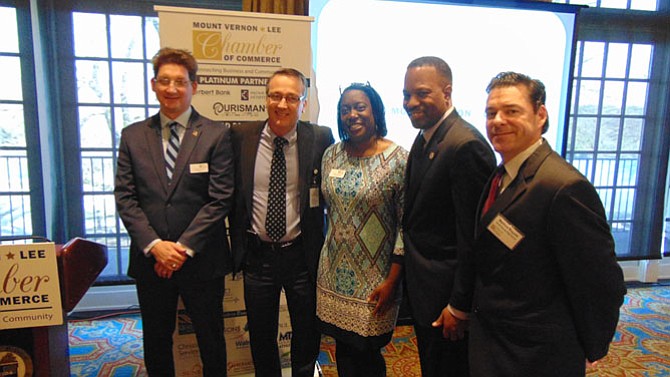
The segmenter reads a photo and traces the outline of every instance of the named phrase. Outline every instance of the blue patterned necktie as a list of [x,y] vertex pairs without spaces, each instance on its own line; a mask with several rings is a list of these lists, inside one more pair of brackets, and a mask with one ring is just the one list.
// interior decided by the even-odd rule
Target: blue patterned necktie
[[267,208],[265,225],[267,234],[273,242],[277,242],[283,237],[286,232],[286,163],[283,148],[289,143],[285,138],[277,137],[274,140],[275,148],[271,164],[271,168]]
[[165,153],[166,170],[168,179],[168,181],[171,181],[173,174],[178,153],[180,145],[179,137],[177,131],[179,124],[176,122],[172,122],[168,125],[170,128],[170,136],[167,147]]

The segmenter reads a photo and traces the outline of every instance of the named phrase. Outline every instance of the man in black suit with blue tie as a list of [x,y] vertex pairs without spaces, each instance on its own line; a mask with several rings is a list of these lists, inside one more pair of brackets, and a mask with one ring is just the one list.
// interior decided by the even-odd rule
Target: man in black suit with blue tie
[[163,47],[153,58],[154,74],[151,84],[160,104],[160,113],[122,129],[114,192],[118,211],[131,239],[128,275],[135,279],[143,324],[144,360],[149,376],[174,376],[172,340],[176,320],[177,298],[181,296],[194,327],[202,361],[204,376],[221,377],[227,374],[226,352],[223,328],[223,308],[224,276],[233,269],[224,220],[232,205],[234,171],[229,128],[198,114],[190,105],[197,86],[196,78],[197,62],[187,51]]
[[545,87],[541,82],[519,73],[504,72],[492,79],[487,89],[488,97],[486,108],[488,138],[496,151],[500,153],[503,163],[487,185],[478,211],[475,246],[473,256],[476,278],[470,336],[470,363],[472,377],[584,376],[586,366],[605,356],[617,325],[619,312],[626,291],[622,271],[615,258],[614,243],[600,198],[591,183],[578,171],[552,150],[542,135],[548,128]]
[[450,67],[441,58],[428,56],[416,59],[409,64],[405,77],[403,105],[414,127],[420,130],[409,154],[405,183],[405,207],[403,221],[403,230],[405,253],[405,278],[417,339],[422,375],[426,377],[451,376],[468,377],[467,338],[464,331],[467,324],[473,278],[472,271],[465,269],[469,264],[463,262],[470,256],[474,232],[475,214],[480,194],[495,165],[495,160],[492,150],[482,135],[458,114],[452,103],[452,75]]
[[286,295],[292,330],[291,343],[291,367],[293,377],[312,377],[320,345],[320,335],[316,326],[316,274],[320,251],[324,241],[324,204],[320,194],[322,154],[334,140],[330,129],[298,120],[306,105],[307,81],[304,75],[295,69],[283,69],[274,73],[269,79],[266,87],[268,120],[233,126],[232,133],[236,170],[236,189],[234,211],[231,217],[231,238],[236,271],[244,270],[244,293],[250,338],[250,344],[256,377],[281,377],[281,370],[277,340],[280,292],[283,288]]

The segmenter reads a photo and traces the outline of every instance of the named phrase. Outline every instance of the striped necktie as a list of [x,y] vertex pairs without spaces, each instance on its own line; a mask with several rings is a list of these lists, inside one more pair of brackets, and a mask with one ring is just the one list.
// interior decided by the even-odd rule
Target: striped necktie
[[167,173],[168,181],[171,181],[173,174],[178,153],[180,145],[179,137],[177,131],[180,124],[176,122],[172,122],[167,125],[170,127],[170,136],[165,153],[166,171]]

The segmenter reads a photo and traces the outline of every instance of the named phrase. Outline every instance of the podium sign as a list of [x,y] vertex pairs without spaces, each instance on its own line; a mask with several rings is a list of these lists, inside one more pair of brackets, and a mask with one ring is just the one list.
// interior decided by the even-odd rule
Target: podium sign
[[29,243],[31,244],[7,245],[0,245],[0,329],[22,328],[59,325],[63,324],[63,311],[62,306],[55,246],[53,243]]

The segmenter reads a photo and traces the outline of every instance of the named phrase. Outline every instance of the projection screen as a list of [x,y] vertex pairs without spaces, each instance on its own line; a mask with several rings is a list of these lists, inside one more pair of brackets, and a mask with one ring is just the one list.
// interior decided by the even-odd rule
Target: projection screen
[[341,90],[353,82],[368,82],[380,92],[386,108],[388,138],[409,149],[417,133],[402,107],[402,93],[404,76],[407,64],[416,57],[427,55],[440,56],[450,65],[453,73],[453,103],[459,114],[485,134],[485,119],[486,87],[491,78],[501,71],[515,71],[524,73],[543,81],[547,89],[547,105],[550,117],[550,128],[545,137],[556,151],[563,152],[563,137],[567,117],[575,40],[575,22],[579,7],[562,4],[506,1],[486,2],[474,0],[467,3],[375,0],[310,0],[310,13],[315,19],[312,28],[312,46],[315,88],[319,104],[311,103],[313,115],[318,106],[318,123],[332,127],[337,136],[336,107]]

